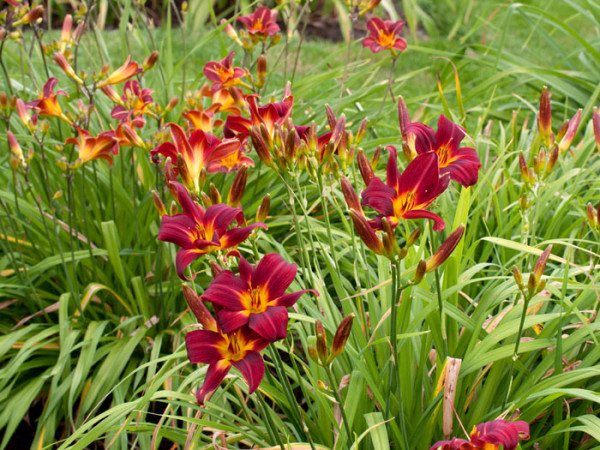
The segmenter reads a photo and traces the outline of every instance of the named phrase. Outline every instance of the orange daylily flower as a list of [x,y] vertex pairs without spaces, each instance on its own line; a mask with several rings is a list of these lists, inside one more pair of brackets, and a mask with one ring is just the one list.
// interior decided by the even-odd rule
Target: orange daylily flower
[[77,146],[79,151],[77,160],[75,162],[74,167],[78,167],[87,162],[96,159],[103,159],[108,161],[112,167],[112,156],[118,154],[118,142],[115,135],[112,131],[102,133],[95,137],[91,137],[88,131],[76,127],[80,139],[74,137],[70,137],[64,142],[67,144],[72,144]]
[[97,83],[97,87],[100,88],[107,85],[111,85],[118,84],[131,78],[137,74],[141,72],[141,70],[138,66],[137,62],[131,62],[131,56],[128,56],[124,64],[120,67],[114,71],[105,79]]

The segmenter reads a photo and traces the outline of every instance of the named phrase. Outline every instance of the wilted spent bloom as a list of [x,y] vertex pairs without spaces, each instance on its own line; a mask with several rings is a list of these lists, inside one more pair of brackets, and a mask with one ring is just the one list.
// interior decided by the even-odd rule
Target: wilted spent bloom
[[374,17],[367,22],[367,28],[371,34],[363,40],[362,46],[370,48],[372,52],[376,53],[387,49],[391,51],[393,55],[396,55],[398,51],[402,51],[406,50],[407,45],[405,40],[398,35],[400,33],[404,25],[404,21],[384,21],[378,17]]

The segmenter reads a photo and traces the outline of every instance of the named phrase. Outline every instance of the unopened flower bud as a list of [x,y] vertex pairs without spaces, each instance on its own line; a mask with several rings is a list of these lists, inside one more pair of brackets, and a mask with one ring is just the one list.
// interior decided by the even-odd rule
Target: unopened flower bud
[[420,260],[417,266],[415,273],[415,278],[414,276],[413,284],[419,284],[422,280],[427,271],[427,262],[424,260]]
[[406,131],[411,122],[410,116],[407,109],[406,105],[402,96],[398,96],[398,114],[400,130],[403,137],[407,136],[406,135]]
[[408,248],[412,246],[419,238],[421,234],[421,230],[420,228],[416,228],[411,234],[407,240],[405,246],[406,247]]
[[372,170],[375,170],[377,167],[380,157],[382,149],[381,146],[378,146],[375,151],[371,159],[371,164]]
[[360,202],[357,195],[355,191],[348,180],[344,176],[341,179],[341,186],[343,194],[349,209],[353,209],[358,212],[362,214],[363,212]]
[[600,113],[598,113],[598,108],[594,106],[593,118],[592,123],[593,121],[593,129],[597,148],[600,153]]
[[219,263],[213,261],[213,262],[210,263],[211,275],[212,273],[213,278],[215,278],[221,273],[225,270]]
[[544,145],[549,148],[551,141],[552,143],[551,130],[551,112],[550,95],[546,86],[544,86],[542,93],[540,97],[540,102],[538,118],[538,131]]
[[520,152],[519,155],[519,167],[522,179],[526,184],[530,184],[531,182],[527,165],[525,158],[522,152]]
[[227,203],[229,206],[236,207],[239,205],[243,196],[247,181],[247,170],[246,166],[242,166],[237,172],[232,185],[228,193]]
[[223,29],[223,30],[227,36],[239,45],[243,47],[243,45],[231,23],[227,23],[227,19],[222,19],[220,23],[220,25],[225,25]]
[[582,113],[582,109],[579,109],[577,112],[569,122],[565,133],[558,145],[559,152],[561,153],[567,150],[570,146],[574,138],[580,123]]
[[152,194],[155,206],[158,212],[161,217],[167,214],[166,208],[162,200],[158,194],[154,189],[152,192]]
[[77,75],[72,67],[68,62],[62,53],[56,52],[54,55],[54,59],[55,61],[65,73],[68,77],[75,81],[78,84],[82,85],[83,83],[82,79]]
[[357,233],[360,238],[370,250],[380,255],[383,254],[383,245],[372,228],[369,224],[364,216],[359,212],[352,209],[350,211],[350,215]]
[[519,269],[515,266],[513,266],[512,271],[514,280],[519,288],[522,289],[524,288],[523,282],[523,278],[522,274]]
[[[250,130],[250,135],[253,146],[257,154],[261,160],[266,165],[270,167],[274,167],[272,158],[264,138],[264,135],[258,127],[252,126]],[[262,123],[260,128],[265,127]]]
[[308,346],[308,352],[309,356],[315,363],[320,364],[318,353],[315,347],[312,346]]
[[211,200],[212,204],[220,204],[222,199],[221,195],[219,191],[213,183],[211,183],[209,189],[209,196]]
[[117,93],[112,86],[108,85],[106,85],[101,87],[101,91],[112,101],[117,104],[122,105],[123,103],[122,99],[121,98]]
[[202,204],[206,207],[213,205],[212,201],[209,195],[204,192],[201,192],[200,194],[200,198],[202,202]]
[[357,131],[353,141],[355,145],[359,145],[362,140],[363,139],[366,132],[367,127],[368,123],[367,119],[364,119],[361,123],[358,130]]
[[357,156],[357,162],[360,173],[366,186],[368,186],[371,181],[375,177],[373,169],[365,154],[362,150],[359,150]]
[[326,333],[323,325],[321,321],[317,320],[315,323],[316,336],[317,346],[317,353],[322,364],[326,364],[327,362],[329,350],[328,350]]
[[184,185],[189,189],[195,189],[195,184],[187,165],[181,153],[177,153],[177,168],[180,176]]
[[146,143],[144,142],[134,129],[133,127],[126,123],[121,123],[121,129],[124,135],[130,143],[134,146],[142,149],[146,149],[147,147]]
[[328,363],[330,362],[342,353],[349,337],[352,329],[353,320],[356,314],[352,313],[345,317],[340,324],[337,329],[333,339],[332,344],[331,353],[328,359]]
[[179,102],[179,97],[177,96],[173,96],[165,108],[164,112],[165,114],[171,111],[176,107]]
[[13,26],[26,25],[30,24],[36,21],[42,17],[44,9],[42,5],[39,5],[29,11],[22,17],[18,20],[13,23]]
[[256,222],[264,222],[267,218],[270,207],[270,203],[271,199],[270,194],[266,194],[263,198],[263,199],[256,213]]
[[196,318],[205,330],[213,331],[217,332],[217,327],[216,322],[202,301],[191,287],[190,288],[185,282],[182,287],[184,296],[188,305]]
[[159,51],[155,50],[144,60],[143,65],[143,70],[146,71],[150,69],[155,65],[158,60],[159,56]]
[[526,195],[523,195],[519,200],[519,205],[520,209],[524,211],[528,209],[530,206],[531,205]]
[[267,72],[267,60],[265,55],[261,54],[257,60],[257,79],[256,86],[261,87],[265,84],[266,80]]
[[533,274],[535,275],[536,285],[540,280],[552,250],[552,245],[549,245],[540,256],[537,261],[535,265]]
[[588,203],[586,209],[586,216],[589,224],[595,231],[598,227],[597,219],[593,205],[589,202]]
[[175,181],[176,180],[176,176],[174,171],[173,164],[170,157],[168,157],[165,162],[164,164],[163,171],[164,178],[167,184],[168,185],[169,185],[171,181]]
[[426,272],[429,273],[436,269],[450,256],[457,246],[461,239],[465,231],[465,227],[462,223],[457,229],[452,232],[449,236],[442,244],[431,258],[427,262]]
[[5,109],[8,107],[8,97],[6,93],[4,92],[0,92],[0,108]]

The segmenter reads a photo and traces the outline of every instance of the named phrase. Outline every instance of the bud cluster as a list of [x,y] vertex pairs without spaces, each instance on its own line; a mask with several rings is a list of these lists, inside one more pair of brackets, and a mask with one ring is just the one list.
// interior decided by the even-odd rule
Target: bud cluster
[[331,349],[327,343],[327,335],[322,323],[319,319],[315,322],[316,342],[316,348],[312,346],[308,346],[308,352],[311,359],[316,363],[324,367],[330,364],[337,357],[342,353],[350,335],[355,314],[351,313],[341,321],[337,329],[332,342]]

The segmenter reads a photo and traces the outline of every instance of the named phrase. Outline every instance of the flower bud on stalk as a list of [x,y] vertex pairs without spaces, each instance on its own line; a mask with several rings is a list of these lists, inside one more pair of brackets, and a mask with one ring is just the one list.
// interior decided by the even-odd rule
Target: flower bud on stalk
[[550,95],[546,86],[544,86],[542,93],[540,97],[540,102],[538,118],[538,132],[545,146],[549,148],[551,141],[552,143],[551,118],[551,112]]
[[17,21],[13,22],[13,26],[26,25],[30,24],[36,21],[42,17],[44,9],[42,5],[39,5],[29,11],[22,17]]
[[152,192],[154,203],[158,212],[161,217],[167,214],[166,208],[162,200],[158,194],[154,189]]
[[530,184],[532,180],[530,179],[527,164],[525,160],[524,156],[522,152],[520,152],[519,155],[519,167],[523,181],[528,185]]
[[515,266],[514,265],[512,269],[513,277],[516,283],[520,290],[524,290],[523,278],[522,274],[519,269]]
[[371,164],[372,170],[375,170],[377,167],[380,157],[382,149],[381,146],[378,146],[375,151],[371,159]]
[[223,29],[223,30],[227,36],[235,42],[242,47],[243,47],[243,45],[231,23],[227,23],[227,19],[223,19],[220,21],[220,25],[225,25]]
[[420,260],[417,266],[414,279],[412,284],[419,284],[422,280],[424,276],[427,271],[427,262],[424,260]]
[[78,84],[83,85],[83,80],[77,75],[72,67],[68,62],[62,53],[56,52],[54,55],[54,60],[60,67],[66,75]]
[[346,178],[342,176],[341,181],[341,186],[344,197],[349,209],[352,209],[362,214],[363,212],[360,202],[356,193],[352,187],[350,183]]
[[264,138],[264,133],[262,133],[263,128],[264,128],[268,136],[268,132],[262,123],[259,127],[253,125],[250,129],[250,137],[254,148],[257,154],[261,160],[266,165],[270,167],[274,167],[273,161],[271,157],[270,153]]
[[568,126],[562,138],[558,144],[559,153],[566,151],[570,146],[574,138],[580,123],[582,113],[582,109],[579,109],[572,119],[568,122]]
[[331,353],[327,361],[329,363],[342,353],[349,337],[352,329],[353,320],[356,314],[352,313],[345,317],[342,321],[338,327],[334,336],[332,344]]
[[596,143],[598,151],[600,152],[600,115],[598,112],[598,108],[594,106],[593,118],[592,123],[593,121],[593,129]]
[[368,123],[367,119],[365,118],[361,123],[354,138],[353,142],[355,145],[359,145],[363,138],[366,133],[366,131]]
[[600,220],[600,204],[599,202],[599,207],[597,211],[595,211],[593,206],[592,204],[588,202],[586,210],[586,214],[588,222],[590,226],[593,230],[597,231],[599,230]]
[[219,191],[213,183],[211,183],[209,189],[209,196],[212,204],[220,204],[222,199],[221,195]]
[[549,257],[551,253],[552,245],[549,245],[540,256],[537,261],[535,265],[534,270],[530,275],[528,281],[528,291],[530,296],[535,294],[542,290],[545,286],[545,282],[541,285],[540,280],[542,275]]
[[350,209],[350,215],[358,235],[368,248],[377,254],[382,255],[384,251],[383,245],[377,236],[375,232],[371,227],[364,216],[359,212],[355,211],[354,209]]
[[411,234],[407,240],[405,246],[407,248],[408,248],[414,245],[414,244],[419,238],[421,234],[421,230],[420,228],[416,228]]
[[228,193],[227,204],[233,207],[237,207],[240,203],[244,193],[247,181],[247,170],[246,166],[242,166],[237,172],[232,185]]
[[190,172],[189,173],[188,167],[181,153],[177,153],[177,168],[182,181],[185,186],[190,190],[195,188],[195,184]]
[[172,161],[170,157],[168,157],[165,161],[163,168],[163,173],[166,183],[174,197],[177,197],[176,192],[176,190],[170,186],[170,182],[172,181],[176,181],[176,177],[173,166]]
[[204,303],[198,296],[191,287],[190,288],[185,282],[182,287],[184,296],[188,305],[196,318],[205,330],[213,331],[217,331],[216,322],[204,304]]
[[263,198],[262,202],[257,211],[256,216],[256,222],[264,222],[267,218],[270,207],[270,201],[271,199],[270,194],[266,194]]
[[329,351],[328,350],[326,333],[323,325],[321,321],[317,320],[315,323],[316,336],[317,346],[317,352],[320,361],[323,365],[327,363],[328,355]]
[[155,65],[158,60],[159,56],[159,52],[155,50],[144,60],[143,65],[143,70],[146,71],[150,69]]
[[261,54],[257,60],[257,82],[255,83],[258,88],[263,87],[266,81],[267,69],[267,60],[265,55]]
[[362,150],[359,150],[357,156],[357,162],[360,173],[363,180],[367,187],[374,177],[375,177],[373,169],[365,154]]
[[535,172],[538,176],[542,176],[541,175],[544,171],[546,161],[545,152],[543,148],[540,148],[540,152],[539,150],[538,156],[534,157],[533,167]]
[[455,249],[460,241],[465,231],[465,227],[462,223],[457,229],[452,232],[449,236],[442,244],[431,258],[427,262],[426,268],[426,272],[429,273],[436,269],[444,262],[445,262]]

